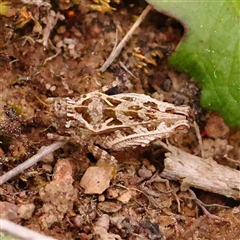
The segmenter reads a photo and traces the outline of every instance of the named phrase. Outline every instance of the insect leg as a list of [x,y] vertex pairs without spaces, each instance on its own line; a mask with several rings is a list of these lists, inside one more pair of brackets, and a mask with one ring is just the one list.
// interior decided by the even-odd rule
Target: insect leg
[[47,137],[48,139],[58,141],[64,141],[68,142],[70,139],[70,137],[66,136],[62,136],[57,134],[49,133],[48,132]]
[[89,145],[88,148],[88,150],[92,153],[95,158],[100,160],[102,161],[106,161],[110,163],[115,164],[117,163],[117,161],[114,156],[112,156],[106,151],[95,145]]

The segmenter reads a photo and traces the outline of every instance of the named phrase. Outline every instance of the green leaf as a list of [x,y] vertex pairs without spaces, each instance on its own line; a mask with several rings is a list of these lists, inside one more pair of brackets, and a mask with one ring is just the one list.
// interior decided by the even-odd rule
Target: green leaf
[[170,58],[170,63],[180,70],[188,73],[201,83],[202,89],[202,93],[201,102],[203,107],[220,112],[230,126],[236,126],[240,127],[240,20],[240,0],[211,0],[174,1],[154,0],[146,0],[158,10],[179,20],[183,25],[185,29],[185,35],[181,42],[178,46],[175,53]]
[[6,234],[0,231],[0,239],[3,240],[22,240],[20,239],[15,237],[8,234]]

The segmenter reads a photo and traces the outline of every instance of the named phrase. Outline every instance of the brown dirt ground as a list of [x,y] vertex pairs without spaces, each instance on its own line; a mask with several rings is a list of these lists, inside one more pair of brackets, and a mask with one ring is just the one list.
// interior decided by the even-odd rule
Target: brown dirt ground
[[[145,93],[155,98],[179,105],[184,104],[191,106],[191,127],[188,133],[172,137],[169,141],[176,146],[194,155],[200,155],[200,149],[193,122],[197,122],[203,139],[204,157],[211,157],[219,163],[239,169],[240,163],[231,159],[240,160],[240,131],[228,128],[217,114],[204,111],[199,105],[200,92],[199,87],[190,77],[171,68],[168,64],[167,58],[173,51],[183,35],[183,29],[177,22],[155,11],[151,12],[136,31],[119,56],[103,74],[98,71],[113,49],[116,39],[116,29],[118,29],[118,40],[122,39],[146,5],[143,1],[122,1],[118,4],[112,1],[111,5],[117,9],[102,12],[93,10],[92,1],[82,1],[78,6],[62,0],[51,2],[51,13],[46,5],[34,4],[29,1],[12,1],[11,8],[6,15],[0,17],[1,32],[0,37],[0,147],[1,175],[10,170],[33,155],[43,146],[47,146],[52,142],[46,138],[47,132],[54,132],[44,102],[49,97],[73,97],[109,86],[117,77],[121,83],[120,89],[124,92]],[[116,234],[123,239],[240,239],[240,214],[239,201],[201,190],[193,189],[200,200],[209,205],[208,211],[224,218],[228,221],[217,221],[206,215],[188,192],[181,191],[179,181],[154,182],[144,186],[145,181],[162,171],[165,151],[161,146],[151,146],[146,149],[140,149],[114,154],[119,162],[119,169],[109,188],[101,195],[86,195],[79,185],[81,178],[88,167],[96,163],[82,147],[69,144],[0,187],[1,216],[44,234],[60,239],[116,239]],[[53,28],[50,24],[57,12],[61,13],[66,19],[59,19]],[[120,62],[124,64],[131,74],[121,67]],[[102,5],[98,3],[99,10],[104,10]],[[45,41],[49,29],[49,39]]]

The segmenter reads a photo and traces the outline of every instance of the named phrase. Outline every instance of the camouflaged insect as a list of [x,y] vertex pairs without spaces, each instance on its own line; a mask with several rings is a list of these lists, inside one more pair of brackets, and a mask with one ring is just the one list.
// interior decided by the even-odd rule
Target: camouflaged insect
[[[113,159],[104,149],[119,151],[129,148],[134,148],[138,146],[144,147],[159,139],[167,138],[179,131],[185,130],[190,126],[187,119],[189,110],[189,106],[176,106],[172,104],[156,100],[144,94],[128,93],[117,94],[110,96],[97,91],[85,94],[77,98],[60,98],[50,99],[51,105],[50,112],[52,120],[52,124],[56,129],[59,135],[58,139],[73,141],[88,147],[95,157],[100,158]],[[49,138],[55,138],[53,134],[49,134]]]

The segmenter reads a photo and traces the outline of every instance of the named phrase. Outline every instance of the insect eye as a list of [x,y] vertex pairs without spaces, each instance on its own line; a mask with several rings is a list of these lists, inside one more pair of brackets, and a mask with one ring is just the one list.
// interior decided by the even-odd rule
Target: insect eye
[[54,104],[54,110],[56,115],[60,117],[64,115],[66,112],[66,105],[65,101],[64,101],[61,99],[57,99]]
[[60,100],[56,100],[54,104],[54,107],[56,111],[62,110],[61,109],[61,100],[59,99]]

